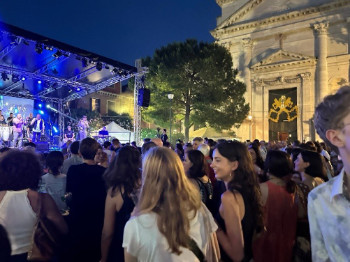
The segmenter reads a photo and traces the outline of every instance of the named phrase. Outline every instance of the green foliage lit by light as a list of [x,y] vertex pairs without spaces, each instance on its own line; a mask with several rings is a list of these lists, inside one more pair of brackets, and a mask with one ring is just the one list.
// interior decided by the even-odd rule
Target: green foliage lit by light
[[243,96],[246,90],[245,85],[236,79],[237,70],[233,69],[232,58],[228,50],[223,47],[216,44],[203,43],[199,43],[195,40],[188,40],[182,43],[173,43],[155,51],[153,57],[148,57],[143,60],[143,66],[149,67],[149,73],[146,78],[146,86],[151,89],[151,104],[149,108],[143,111],[145,120],[152,121],[156,124],[162,126],[169,126],[169,116],[170,102],[167,96],[170,93],[174,94],[174,98],[172,102],[173,116],[172,122],[183,121],[185,128],[185,140],[189,139],[189,128],[195,124],[199,126],[210,126],[218,130],[226,129],[229,130],[233,126],[238,127],[248,115],[249,107]]

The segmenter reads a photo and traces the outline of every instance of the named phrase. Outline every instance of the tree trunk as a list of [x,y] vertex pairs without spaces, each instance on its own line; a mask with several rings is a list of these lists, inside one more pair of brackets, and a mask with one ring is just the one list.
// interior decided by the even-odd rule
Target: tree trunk
[[185,131],[185,141],[188,142],[189,140],[189,136],[190,120],[190,104],[188,103],[186,103],[186,107],[184,123]]

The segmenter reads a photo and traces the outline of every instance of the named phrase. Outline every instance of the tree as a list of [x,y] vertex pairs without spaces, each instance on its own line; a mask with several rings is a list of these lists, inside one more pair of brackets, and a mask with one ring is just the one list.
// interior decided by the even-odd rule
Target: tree
[[233,68],[231,55],[227,49],[215,43],[199,43],[195,40],[187,40],[182,43],[172,43],[155,51],[153,57],[148,57],[143,60],[143,65],[149,67],[149,73],[146,78],[146,85],[151,91],[151,103],[149,109],[143,111],[147,120],[153,119],[156,124],[163,124],[169,122],[169,112],[170,102],[167,96],[170,92],[175,95],[172,104],[173,115],[176,120],[184,120],[185,132],[185,139],[189,140],[189,128],[194,124],[201,126],[210,126],[218,130],[227,129],[231,129],[232,126],[239,127],[249,112],[249,106],[245,101],[243,96],[246,90],[244,83],[240,82],[236,78],[238,71]]

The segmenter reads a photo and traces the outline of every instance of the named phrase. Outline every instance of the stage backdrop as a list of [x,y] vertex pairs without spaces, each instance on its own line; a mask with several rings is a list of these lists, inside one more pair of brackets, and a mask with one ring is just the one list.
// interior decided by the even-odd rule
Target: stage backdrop
[[15,118],[17,114],[22,114],[22,118],[25,119],[29,114],[33,112],[34,106],[34,101],[29,99],[11,97],[7,96],[0,96],[0,109],[6,120],[12,112],[14,115]]

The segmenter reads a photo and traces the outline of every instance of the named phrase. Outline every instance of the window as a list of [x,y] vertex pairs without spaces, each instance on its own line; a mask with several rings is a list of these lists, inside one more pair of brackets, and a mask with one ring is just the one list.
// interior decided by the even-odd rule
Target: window
[[91,98],[91,106],[90,104],[91,111],[98,111],[96,112],[100,113],[100,99],[95,98]]
[[114,115],[115,115],[116,111],[116,103],[113,101],[109,101],[108,99],[107,104],[107,113],[109,116]]

